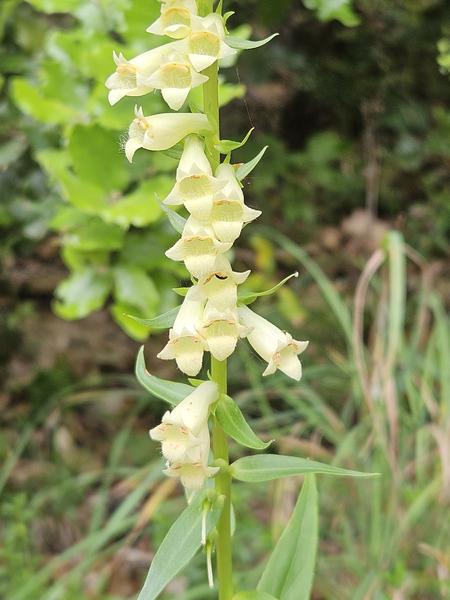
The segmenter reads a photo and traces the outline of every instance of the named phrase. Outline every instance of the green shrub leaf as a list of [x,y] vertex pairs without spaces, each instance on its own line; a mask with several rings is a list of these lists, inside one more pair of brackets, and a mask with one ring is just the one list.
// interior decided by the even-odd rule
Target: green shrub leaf
[[100,273],[92,267],[88,267],[80,271],[74,273],[58,285],[55,291],[56,297],[60,300],[54,303],[53,308],[56,314],[65,319],[70,320],[82,318],[94,311],[101,308],[109,294],[111,289],[112,277],[110,272],[104,273]]
[[[198,492],[192,501],[173,525],[164,539],[153,560],[142,590],[138,596],[138,600],[154,600],[183,567],[187,565],[201,546],[203,507],[203,497]],[[219,497],[212,505],[206,516],[206,536],[210,533],[217,522],[221,513],[223,505],[223,498]]]
[[289,456],[269,454],[242,457],[231,465],[232,473],[234,478],[241,481],[254,482],[260,482],[273,480],[289,476],[302,475],[312,473],[320,473],[339,476],[364,477],[376,475],[373,473],[364,473],[340,468],[301,458]]
[[263,443],[256,435],[246,421],[241,411],[232,398],[226,395],[222,395],[216,407],[215,415],[220,425],[227,434],[242,445],[253,449],[262,450],[267,448],[271,442]]
[[318,539],[318,497],[314,475],[308,475],[305,480],[293,514],[274,550],[258,585],[258,590],[271,594],[280,600],[309,600],[313,581]]
[[160,379],[150,374],[146,369],[144,355],[144,346],[142,346],[138,354],[135,369],[136,378],[141,385],[149,392],[153,395],[165,401],[174,406],[186,398],[191,393],[196,389],[194,387],[184,384]]

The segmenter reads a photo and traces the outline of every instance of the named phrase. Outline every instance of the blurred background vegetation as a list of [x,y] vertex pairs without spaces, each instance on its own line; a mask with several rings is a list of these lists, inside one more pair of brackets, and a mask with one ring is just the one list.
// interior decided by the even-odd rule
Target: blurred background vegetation
[[[252,125],[256,128],[249,142],[232,156],[234,162],[246,162],[268,144],[264,159],[244,182],[248,205],[264,211],[257,224],[246,228],[235,250],[235,270],[253,269],[247,288],[264,290],[297,269],[301,273],[274,297],[259,300],[256,310],[311,344],[303,359],[304,378],[294,385],[279,373],[263,381],[261,364],[243,342],[231,359],[231,391],[262,438],[277,438],[273,449],[361,470],[382,472],[381,478],[365,482],[321,478],[321,538],[313,600],[429,600],[450,598],[450,327],[447,309],[450,303],[450,6],[446,0],[278,0],[229,0],[225,9],[236,11],[229,23],[240,35],[260,39],[276,31],[281,35],[264,48],[242,53],[236,63],[223,64],[222,131],[227,139],[241,139]],[[160,153],[138,152],[131,166],[120,151],[121,137],[133,117],[133,97],[109,107],[104,81],[113,69],[112,50],[121,51],[129,58],[161,43],[144,32],[160,11],[156,0],[2,0],[0,7],[0,304],[0,411],[0,595],[11,600],[116,600],[136,595],[153,554],[185,501],[173,482],[162,478],[160,456],[147,435],[165,408],[138,387],[132,373],[136,352],[149,330],[123,313],[150,319],[180,302],[171,290],[186,282],[185,268],[164,258],[164,252],[177,238],[153,196],[164,197],[171,188],[176,161]],[[273,541],[278,538],[297,498],[300,482],[296,478],[258,487],[236,484],[236,558],[238,586],[254,587]],[[193,568],[174,580],[164,599],[214,599],[206,584],[204,557],[200,555]],[[165,343],[165,335],[151,335],[146,351],[149,368],[163,378],[180,378],[173,365],[153,358]],[[145,114],[165,111],[159,94],[141,98]],[[243,451],[232,445],[233,458]]]

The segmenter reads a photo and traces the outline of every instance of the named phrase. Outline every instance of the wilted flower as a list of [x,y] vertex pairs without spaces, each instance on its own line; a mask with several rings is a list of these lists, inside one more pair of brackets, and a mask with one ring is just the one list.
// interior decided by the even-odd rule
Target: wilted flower
[[191,15],[197,16],[197,6],[195,0],[175,0],[173,1],[164,3],[161,7],[161,15],[146,31],[153,34],[160,35],[166,35],[171,38],[180,39],[186,37],[190,32],[190,27]]
[[184,204],[187,210],[195,217],[200,220],[207,220],[211,213],[214,194],[224,186],[226,182],[213,177],[210,164],[204,152],[204,144],[197,136],[193,135],[187,138],[177,171],[176,183],[169,195],[165,198],[164,203],[168,205],[175,205]]
[[204,114],[196,113],[178,113],[176,114],[166,113],[148,116],[144,116],[142,109],[135,107],[135,112],[136,116],[129,128],[129,138],[125,145],[125,152],[128,159],[131,163],[134,154],[137,149],[142,148],[155,151],[165,150],[173,146],[189,134],[212,131],[212,128]]
[[200,221],[191,215],[186,222],[183,231],[181,239],[165,253],[171,259],[177,261],[184,261],[186,267],[193,277],[200,278],[204,277],[212,272],[217,254],[225,252],[230,249],[232,243],[222,243],[215,237],[213,229],[207,223]]
[[169,54],[162,56],[160,65],[145,82],[145,85],[151,88],[160,89],[164,99],[172,110],[179,110],[186,99],[190,89],[202,85],[209,78],[200,74],[195,70],[188,59],[175,51]]
[[185,373],[190,376],[196,376],[201,369],[204,351],[206,348],[204,341],[197,331],[201,327],[204,309],[205,301],[201,300],[192,299],[195,292],[195,288],[190,288],[181,306],[173,326],[169,332],[169,341],[160,353],[157,355],[159,359],[168,360],[175,359],[178,367]]
[[162,442],[162,452],[164,457],[172,463],[187,463],[208,462],[209,442],[208,418],[210,405],[219,399],[219,393],[217,383],[209,381],[203,383],[198,387],[172,410],[165,413],[162,419],[162,423],[149,432],[152,439]]
[[222,17],[216,13],[211,13],[205,17],[191,16],[191,32],[186,38],[175,43],[178,51],[188,55],[192,64],[197,71],[201,71],[209,66],[219,59],[233,55],[237,52],[225,43],[225,29]]
[[295,341],[288,332],[283,332],[277,327],[262,317],[253,312],[246,306],[239,306],[238,311],[241,323],[247,327],[251,327],[252,331],[247,336],[248,341],[255,350],[264,360],[268,362],[268,366],[262,375],[268,375],[273,373],[278,369],[297,381],[301,379],[302,369],[298,355],[306,349],[308,341]]

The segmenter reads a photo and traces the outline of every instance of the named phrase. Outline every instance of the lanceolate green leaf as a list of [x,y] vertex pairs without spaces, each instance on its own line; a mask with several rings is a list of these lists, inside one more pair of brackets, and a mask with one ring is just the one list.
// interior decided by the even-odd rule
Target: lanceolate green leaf
[[250,591],[243,591],[239,592],[234,596],[233,596],[232,600],[279,600],[268,593],[257,590],[252,590]]
[[269,454],[242,457],[231,465],[232,473],[234,478],[241,481],[254,482],[268,481],[289,476],[302,475],[312,473],[320,473],[339,476],[364,477],[376,475],[373,473],[365,473],[344,469],[305,459],[289,456]]
[[220,425],[227,434],[242,445],[253,449],[262,450],[267,448],[271,442],[264,443],[257,437],[246,421],[242,413],[231,397],[222,394],[215,411],[215,415]]
[[240,181],[246,177],[254,169],[261,159],[267,149],[268,146],[265,146],[257,156],[253,159],[247,163],[246,163],[237,169],[236,174],[236,178]]
[[309,600],[313,581],[318,539],[318,497],[314,475],[308,475],[305,480],[293,514],[274,550],[258,585],[258,590],[271,594],[280,600]]
[[186,220],[180,215],[161,202],[161,201],[156,194],[157,200],[159,205],[163,211],[167,216],[171,224],[178,233],[182,234]]
[[[202,507],[203,497],[198,492],[192,501],[176,521],[167,534],[153,559],[143,588],[137,600],[154,600],[183,567],[187,565],[201,546],[202,528],[202,520],[203,512]],[[206,535],[208,535],[216,524],[219,518],[223,505],[223,499],[219,498],[211,507],[206,516]]]
[[238,294],[238,302],[242,304],[248,305],[255,301],[258,297],[263,296],[270,295],[277,291],[281,287],[290,279],[293,277],[298,277],[298,272],[292,274],[284,279],[271,289],[261,292],[249,293],[241,295]]
[[154,330],[159,330],[171,328],[173,325],[180,308],[179,306],[178,306],[157,317],[150,319],[143,319],[136,317],[132,315],[126,315],[144,325],[150,327]]
[[138,354],[136,363],[135,372],[138,382],[149,392],[153,395],[167,402],[174,407],[196,389],[194,387],[184,384],[163,380],[151,375],[146,369],[144,355],[144,346],[142,346]]
[[254,128],[251,128],[245,137],[241,142],[237,142],[229,140],[222,140],[213,146],[222,154],[227,154],[238,148],[243,146],[247,141],[251,134]]
[[275,37],[280,34],[276,33],[262,40],[254,41],[238,38],[228,35],[225,38],[225,42],[231,47],[235,49],[252,49],[260,47],[268,43]]

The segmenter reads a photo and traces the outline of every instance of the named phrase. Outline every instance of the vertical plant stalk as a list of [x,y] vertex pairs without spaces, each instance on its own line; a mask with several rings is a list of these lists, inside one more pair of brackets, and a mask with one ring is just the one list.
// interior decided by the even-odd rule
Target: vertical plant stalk
[[[216,543],[217,573],[219,589],[219,600],[232,600],[233,591],[231,536],[231,476],[229,472],[222,472],[215,479],[216,491],[225,498],[223,509],[217,525],[218,538]],[[220,163],[220,153],[213,145],[220,139],[219,120],[218,77],[218,66],[217,61],[203,72],[209,78],[203,85],[204,112],[215,129],[214,135],[206,138],[206,146],[213,173]],[[215,419],[213,425],[213,451],[215,460],[222,459],[228,464],[229,460],[227,435]],[[227,360],[220,361],[211,356],[211,379],[218,384],[219,390],[222,394],[227,394]],[[214,10],[212,0],[203,0],[203,4],[200,8],[204,14],[209,14]]]

